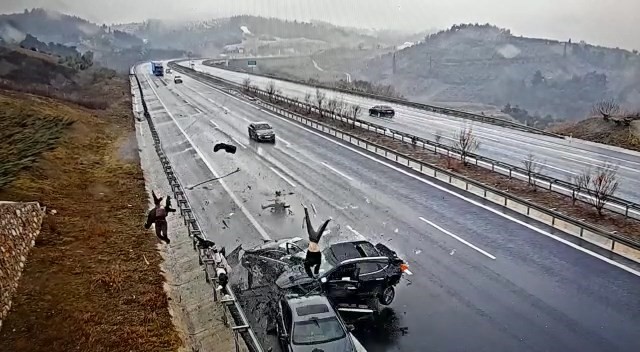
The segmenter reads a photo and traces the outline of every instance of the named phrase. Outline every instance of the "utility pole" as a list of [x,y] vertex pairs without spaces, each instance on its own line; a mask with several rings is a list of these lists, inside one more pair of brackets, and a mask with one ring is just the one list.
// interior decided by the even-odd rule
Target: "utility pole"
[[394,52],[392,58],[392,71],[393,75],[395,75],[397,71],[396,60],[396,52]]

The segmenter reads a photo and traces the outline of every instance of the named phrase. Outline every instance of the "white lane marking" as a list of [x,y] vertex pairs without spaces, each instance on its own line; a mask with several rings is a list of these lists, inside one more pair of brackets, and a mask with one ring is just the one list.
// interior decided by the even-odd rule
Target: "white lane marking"
[[[227,186],[223,179],[218,180],[218,181],[247,218],[265,240],[271,240],[271,237],[267,233],[246,208],[242,202],[240,202],[233,192]],[[200,158],[215,177],[219,178],[220,176],[191,139],[182,128],[161,99],[155,89],[150,85],[152,90],[160,103],[174,122],[175,124],[187,140],[192,146]],[[144,76],[149,80],[148,74]]]
[[222,133],[228,136],[239,145],[243,148],[246,149],[247,147],[234,137],[222,131],[218,125],[212,120],[209,120],[209,121],[214,127],[214,128],[218,130]]
[[287,147],[291,147],[291,143],[280,137],[276,137],[287,145]]
[[286,177],[274,168],[273,167],[269,167],[272,171],[286,182],[293,187],[296,187],[296,185]]
[[311,129],[289,120],[288,118],[282,117],[267,111],[264,112],[292,125],[304,130],[326,140],[367,158],[382,165],[386,166],[408,176],[442,191],[450,194],[469,203],[489,211],[499,216],[509,220],[562,243],[586,254],[594,257],[628,272],[639,277],[640,277],[640,272],[599,254],[588,250],[580,246],[527,223],[512,216],[503,213],[499,210],[483,204],[442,186],[406,171],[396,166],[376,158],[361,151],[346,145]]
[[419,217],[420,220],[426,223],[444,233],[452,237],[466,245],[486,256],[494,260],[496,259],[496,257],[489,253],[483,250],[469,242],[452,233],[447,230],[428,220],[422,217]]
[[339,171],[331,166],[327,163],[326,162],[322,162],[322,166],[323,165],[334,172],[335,173],[351,181],[353,180],[351,177]]
[[349,225],[347,225],[346,228],[353,233],[358,236],[364,237],[359,233],[359,232],[354,229]]
[[230,135],[228,136],[233,140],[239,145],[243,148],[246,149],[247,147],[234,137]]

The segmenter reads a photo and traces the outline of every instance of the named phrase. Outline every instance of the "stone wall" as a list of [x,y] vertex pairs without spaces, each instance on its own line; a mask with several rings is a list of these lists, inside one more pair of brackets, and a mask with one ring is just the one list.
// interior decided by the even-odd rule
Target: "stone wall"
[[20,276],[25,265],[29,250],[34,246],[36,238],[40,231],[42,221],[45,213],[38,203],[22,203],[0,202],[0,330],[2,327],[2,320],[6,318],[9,312],[11,305],[11,299],[17,289]]

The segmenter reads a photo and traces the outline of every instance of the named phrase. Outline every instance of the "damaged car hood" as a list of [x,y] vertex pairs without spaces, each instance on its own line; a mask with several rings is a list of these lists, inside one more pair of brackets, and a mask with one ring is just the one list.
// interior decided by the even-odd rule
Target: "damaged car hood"
[[276,280],[276,285],[281,289],[287,289],[298,286],[306,286],[317,283],[317,279],[309,277],[306,273],[304,269],[303,265],[294,265],[280,275]]

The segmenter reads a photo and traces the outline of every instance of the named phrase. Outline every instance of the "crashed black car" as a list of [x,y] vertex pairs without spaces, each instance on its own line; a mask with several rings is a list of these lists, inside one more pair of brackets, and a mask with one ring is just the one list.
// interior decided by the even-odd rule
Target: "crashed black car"
[[390,305],[395,297],[395,288],[404,273],[409,274],[408,265],[393,251],[381,243],[374,245],[367,241],[356,241],[333,244],[322,251],[322,261],[318,276],[313,278],[308,276],[304,269],[305,250],[308,242],[300,238],[293,238],[267,243],[245,251],[241,258],[242,265],[253,273],[268,278],[277,277],[275,283],[282,291],[300,294],[324,293],[340,311],[369,312],[376,312],[379,304]]
[[408,267],[404,261],[397,256],[395,252],[391,250],[383,244],[374,245],[366,240],[334,244],[322,251],[322,263],[320,267],[320,275],[316,278],[310,278],[305,272],[301,264],[293,265],[276,280],[276,285],[282,289],[304,292],[313,288],[319,283],[321,291],[327,295],[340,309],[359,303],[364,304],[372,308],[377,306],[370,301],[376,300],[383,305],[390,305],[395,297],[395,287],[399,282],[404,272],[408,271]]

